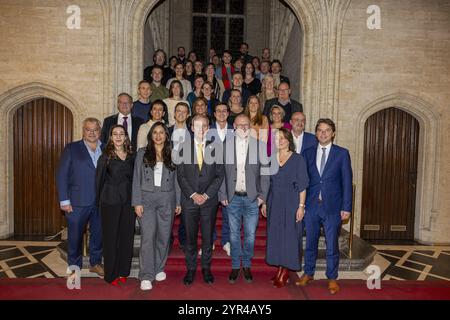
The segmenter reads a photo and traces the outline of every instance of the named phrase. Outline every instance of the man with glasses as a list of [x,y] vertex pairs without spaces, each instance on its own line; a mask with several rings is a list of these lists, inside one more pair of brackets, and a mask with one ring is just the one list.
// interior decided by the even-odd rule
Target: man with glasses
[[86,118],[83,122],[83,139],[67,144],[62,153],[60,160],[56,178],[60,207],[64,213],[67,220],[68,236],[68,250],[67,254],[68,266],[68,273],[73,275],[75,266],[82,270],[82,242],[85,229],[89,222],[90,239],[89,243],[90,265],[91,265],[90,272],[96,273],[100,276],[104,277],[104,272],[102,264],[102,237],[100,216],[96,204],[96,186],[95,182],[97,161],[102,153],[103,143],[99,140],[101,127],[100,121],[95,118]]
[[285,112],[285,116],[284,121],[288,123],[291,119],[291,115],[295,112],[303,112],[303,108],[302,104],[295,100],[290,98],[291,91],[289,83],[285,82],[281,82],[278,88],[278,97],[269,100],[265,102],[263,114],[268,117],[271,109],[273,105],[279,105],[283,108]]
[[145,122],[140,117],[131,115],[131,112],[133,104],[132,98],[129,94],[125,93],[118,94],[117,103],[117,108],[119,112],[116,114],[108,117],[104,119],[103,127],[101,134],[101,141],[106,144],[108,142],[110,134],[110,130],[113,125],[118,124],[123,125],[131,138],[131,145],[134,151],[136,151],[137,142],[137,138],[139,127]]
[[[250,284],[253,280],[251,270],[251,263],[254,253],[254,247],[256,231],[259,215],[259,208],[266,200],[269,189],[270,179],[269,175],[262,175],[261,172],[262,165],[260,155],[265,153],[263,144],[250,136],[250,120],[247,115],[241,114],[235,118],[234,125],[236,134],[224,143],[225,179],[221,186],[219,193],[219,200],[227,209],[230,231],[230,236],[232,265],[232,269],[229,278],[229,282],[233,284],[237,281],[242,264],[243,275],[246,282]],[[241,242],[241,224],[243,225],[244,235],[243,246]]]

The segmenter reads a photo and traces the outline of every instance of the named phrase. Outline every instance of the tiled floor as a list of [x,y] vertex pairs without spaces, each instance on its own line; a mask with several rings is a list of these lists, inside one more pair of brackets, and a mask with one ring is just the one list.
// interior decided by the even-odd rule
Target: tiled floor
[[[380,267],[382,273],[381,278],[385,280],[445,280],[450,281],[450,247],[433,247],[412,245],[406,246],[380,245],[373,245],[379,250],[372,264]],[[0,241],[0,278],[25,278],[44,277],[49,278],[64,277],[67,265],[56,249],[60,241]],[[366,279],[370,274],[363,272],[339,272],[340,279]],[[316,279],[324,278],[324,272],[316,272]],[[82,276],[94,276],[86,270],[82,270]]]
[[389,261],[389,265],[382,274],[382,280],[388,280],[394,279],[399,280],[445,280],[450,281],[450,247],[407,246],[375,245],[378,251],[378,254]]

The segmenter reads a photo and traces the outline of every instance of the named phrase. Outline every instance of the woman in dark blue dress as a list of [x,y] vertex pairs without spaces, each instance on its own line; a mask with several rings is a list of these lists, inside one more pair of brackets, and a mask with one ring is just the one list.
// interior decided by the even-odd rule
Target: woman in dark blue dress
[[292,135],[290,131],[285,128],[280,128],[276,136],[276,141],[277,151],[272,157],[272,161],[277,161],[279,165],[277,172],[272,173],[270,189],[267,203],[267,207],[263,207],[262,212],[264,216],[267,216],[267,239],[266,262],[270,265],[278,266],[278,271],[276,275],[272,280],[275,287],[281,287],[285,286],[289,278],[289,271],[301,271],[301,260],[303,225],[302,221],[304,214],[305,206],[306,190],[309,180],[306,168],[306,164],[302,156],[296,153]]

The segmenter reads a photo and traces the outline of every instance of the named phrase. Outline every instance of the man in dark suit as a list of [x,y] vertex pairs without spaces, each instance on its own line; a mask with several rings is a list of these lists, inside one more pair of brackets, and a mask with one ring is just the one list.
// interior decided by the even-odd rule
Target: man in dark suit
[[224,176],[224,168],[221,162],[222,143],[218,142],[210,143],[206,142],[206,134],[209,128],[209,121],[207,117],[203,115],[197,115],[193,117],[192,126],[192,130],[194,134],[194,139],[185,142],[181,148],[180,153],[181,159],[174,160],[178,164],[177,169],[178,180],[181,190],[181,196],[182,216],[186,231],[186,239],[185,254],[186,258],[187,272],[183,280],[185,285],[191,285],[194,279],[197,263],[197,242],[199,221],[201,226],[202,246],[201,264],[204,281],[210,285],[215,281],[210,269],[211,267],[213,236],[213,232],[215,225],[218,203],[218,191],[223,180]]
[[309,133],[304,131],[305,129],[306,119],[305,115],[301,112],[294,112],[291,117],[290,123],[292,127],[291,131],[293,135],[294,143],[296,148],[296,152],[304,156],[304,151],[309,148],[312,147],[316,148],[318,143],[317,139],[314,134]]
[[321,225],[323,225],[326,241],[326,256],[327,262],[326,275],[328,279],[328,289],[331,294],[337,293],[340,289],[337,282],[339,262],[339,238],[342,222],[350,217],[352,206],[352,172],[350,156],[348,150],[333,144],[335,133],[335,123],[330,119],[319,119],[316,126],[316,136],[319,142],[317,148],[310,148],[304,151],[310,183],[307,189],[306,207],[304,220],[306,229],[306,241],[304,274],[295,284],[305,287],[313,278],[315,271]]
[[285,82],[281,82],[278,88],[278,98],[274,98],[267,101],[265,103],[263,114],[269,117],[270,110],[273,105],[279,105],[283,107],[285,114],[284,122],[289,122],[293,112],[303,112],[303,108],[302,104],[295,100],[290,98],[291,91],[289,83]]
[[145,122],[140,117],[131,115],[131,112],[133,104],[132,98],[129,94],[125,93],[118,94],[118,103],[117,107],[119,112],[116,114],[108,117],[104,119],[103,126],[101,134],[101,141],[106,144],[108,142],[110,134],[110,130],[113,125],[118,124],[122,125],[127,129],[128,134],[131,138],[131,145],[134,151],[136,151],[137,142],[137,138],[139,127]]
[[81,271],[82,265],[82,244],[83,234],[87,224],[89,223],[90,239],[89,247],[91,271],[101,276],[104,275],[102,264],[102,236],[100,216],[96,204],[96,184],[95,182],[97,161],[102,153],[102,144],[99,138],[101,129],[99,120],[92,118],[88,118],[83,121],[83,139],[66,145],[60,159],[59,165],[56,178],[60,207],[64,212],[67,220],[68,234],[68,260],[69,270],[74,271],[72,266],[77,266]]
[[[225,103],[220,103],[214,107],[214,116],[215,120],[211,126],[211,130],[208,131],[208,140],[215,141],[218,139],[223,142],[229,137],[234,137],[234,129],[232,124],[228,123],[229,108]],[[221,210],[222,217],[221,236],[221,244],[224,251],[225,251],[229,257],[231,253],[230,232],[228,215],[226,206],[222,205]],[[214,242],[216,237],[216,232],[214,232]]]

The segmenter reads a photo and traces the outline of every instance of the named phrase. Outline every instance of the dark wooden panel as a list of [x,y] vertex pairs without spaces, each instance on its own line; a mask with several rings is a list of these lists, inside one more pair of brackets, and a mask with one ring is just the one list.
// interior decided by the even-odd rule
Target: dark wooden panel
[[[361,236],[367,239],[404,240],[414,240],[414,223],[419,135],[419,122],[408,113],[396,108],[389,108],[378,112],[370,117],[365,124],[362,202]],[[404,227],[406,231],[392,231],[392,228],[399,229],[395,226]],[[379,226],[379,230],[365,230],[370,226]]]
[[73,126],[73,118],[69,109],[51,99],[41,98],[30,102],[20,107],[14,116],[14,226],[16,235],[48,235],[58,232],[65,222],[61,213],[57,197],[55,175],[60,155],[65,145],[72,140]]

